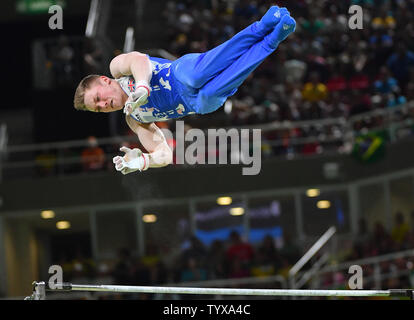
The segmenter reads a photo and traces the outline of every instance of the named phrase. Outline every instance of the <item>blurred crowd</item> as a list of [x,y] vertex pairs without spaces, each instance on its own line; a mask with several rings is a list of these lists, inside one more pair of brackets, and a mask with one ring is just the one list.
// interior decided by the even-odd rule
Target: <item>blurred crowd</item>
[[192,236],[183,242],[180,247],[165,249],[166,244],[152,243],[147,244],[145,255],[137,257],[133,255],[131,248],[123,248],[119,249],[116,261],[107,261],[103,263],[97,263],[90,258],[79,255],[70,261],[58,261],[63,268],[66,280],[74,282],[92,282],[96,281],[128,285],[162,285],[168,283],[178,283],[210,280],[237,279],[249,277],[260,277],[278,275],[286,277],[290,267],[302,256],[302,250],[289,235],[285,235],[283,247],[278,247],[272,236],[266,236],[259,245],[254,245],[244,240],[238,232],[232,231],[227,240],[215,240],[208,246],[204,244],[196,237]]
[[[145,255],[138,257],[133,255],[128,247],[120,249],[116,260],[98,263],[90,258],[78,256],[70,261],[60,261],[59,264],[63,266],[65,280],[82,283],[96,282],[129,285],[163,285],[170,283],[196,282],[209,280],[238,279],[253,277],[280,276],[287,280],[289,271],[308,249],[302,247],[289,235],[284,235],[282,244],[270,236],[264,237],[261,243],[253,245],[245,240],[234,230],[226,241],[216,240],[209,246],[205,245],[193,235],[178,248],[161,249],[166,246],[159,243],[148,243]],[[414,226],[407,223],[402,212],[396,212],[393,228],[388,232],[380,222],[376,223],[372,230],[369,230],[364,219],[360,220],[359,234],[346,245],[340,248],[331,258],[331,264],[369,258],[414,248]],[[414,256],[388,260],[378,264],[379,269],[375,270],[375,265],[363,265],[364,289],[374,288],[377,284],[383,289],[390,289],[414,286]],[[348,284],[348,270],[339,270],[335,272],[325,273],[319,278],[318,289],[346,289]],[[317,254],[303,269],[308,270],[319,257]],[[379,282],[375,282],[375,271],[382,275]],[[282,287],[287,284],[272,282],[268,285]],[[149,295],[138,295],[144,299],[152,298]],[[411,220],[414,221],[414,210],[411,215]]]
[[36,170],[36,174],[40,176],[47,176],[59,174],[70,174],[91,172],[108,171],[114,169],[112,162],[112,156],[109,156],[115,154],[119,148],[114,145],[99,145],[98,140],[95,136],[90,136],[86,138],[86,146],[82,147],[67,147],[58,151],[50,149],[39,152],[35,157]]
[[[257,124],[273,121],[300,121],[342,117],[348,119],[352,116],[377,109],[393,108],[414,99],[414,19],[414,1],[388,0],[306,1],[286,0],[278,1],[260,0],[256,1],[248,0],[235,1],[229,0],[200,0],[196,1],[176,0],[169,1],[163,14],[168,23],[169,51],[178,57],[189,52],[204,52],[231,38],[234,34],[260,18],[273,3],[287,7],[297,22],[297,29],[288,39],[280,45],[276,52],[268,57],[245,82],[231,99],[231,111],[228,116],[231,125]],[[338,124],[325,127],[298,128],[269,132],[265,134],[273,152],[277,154],[289,152],[288,144],[291,139],[324,136],[336,137],[344,133]],[[349,7],[354,4],[361,5],[363,9],[363,30],[351,30],[348,25]],[[357,132],[380,127],[386,122],[384,116],[377,116],[354,121],[353,126]],[[297,148],[299,153],[321,153],[322,146],[316,142],[302,144]],[[412,118],[412,113],[401,113],[400,119]],[[272,146],[272,140],[284,140],[281,145]],[[341,146],[334,143],[336,148]]]
[[[397,252],[408,250],[412,250],[414,246],[414,211],[411,212],[410,220],[412,221],[411,226],[406,220],[405,216],[401,211],[397,211],[394,216],[394,221],[393,226],[390,231],[387,231],[383,224],[377,221],[371,230],[369,230],[366,220],[362,219],[359,222],[359,231],[357,237],[351,242],[350,246],[344,246],[337,256],[339,262],[346,261],[352,261],[390,254]],[[400,257],[393,259],[383,261],[376,265],[374,264],[363,266],[364,289],[374,289],[379,287],[383,289],[392,289],[413,287],[414,283],[414,257]],[[342,272],[332,272],[324,275],[319,285],[325,288],[347,289],[347,282],[346,275]],[[382,275],[380,279],[377,279],[378,275]]]

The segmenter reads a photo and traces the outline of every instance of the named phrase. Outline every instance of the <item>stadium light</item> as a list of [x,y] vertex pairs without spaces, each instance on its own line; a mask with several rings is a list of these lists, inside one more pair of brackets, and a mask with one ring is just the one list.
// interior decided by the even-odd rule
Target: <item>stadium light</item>
[[320,195],[320,190],[318,189],[309,189],[306,191],[306,195],[309,197],[316,197]]
[[220,205],[230,205],[232,202],[232,198],[230,197],[221,197],[217,198],[217,204]]
[[317,207],[320,209],[326,209],[330,208],[331,204],[330,201],[326,200],[322,200],[317,202]]
[[51,219],[55,217],[55,212],[52,210],[45,210],[41,211],[41,217],[44,219]]
[[157,218],[155,214],[145,214],[144,216],[143,214],[142,220],[146,223],[153,223],[157,221]]
[[71,225],[69,221],[58,221],[56,224],[57,229],[61,230],[68,229],[72,226]]
[[235,207],[230,209],[230,214],[233,216],[239,216],[244,214],[244,208],[240,207]]

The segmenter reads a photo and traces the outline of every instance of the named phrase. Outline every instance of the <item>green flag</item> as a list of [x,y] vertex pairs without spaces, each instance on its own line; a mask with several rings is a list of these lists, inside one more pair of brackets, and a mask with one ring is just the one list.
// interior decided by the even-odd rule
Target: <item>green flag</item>
[[383,157],[385,153],[385,144],[387,139],[387,135],[386,131],[378,131],[376,132],[372,132],[358,136],[355,141],[352,154],[358,160],[363,163],[372,163],[377,161]]

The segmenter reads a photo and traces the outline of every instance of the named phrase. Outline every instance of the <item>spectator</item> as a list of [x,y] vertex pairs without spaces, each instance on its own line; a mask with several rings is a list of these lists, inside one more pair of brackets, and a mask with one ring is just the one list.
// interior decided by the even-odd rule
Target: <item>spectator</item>
[[[148,268],[141,259],[133,260],[131,258],[131,264],[126,264],[125,269],[126,273],[124,281],[128,281],[133,285],[139,285],[146,286],[153,285],[152,275],[158,271]],[[124,299],[132,299],[130,300],[136,299],[145,300],[150,299],[150,294],[143,293],[139,294],[123,294]],[[122,272],[122,268],[118,271]]]
[[[285,278],[286,279],[288,279],[290,270],[294,264],[290,263],[288,258],[286,258],[282,253],[281,267],[278,271],[278,275],[279,275]],[[297,262],[296,260],[295,263]]]
[[87,283],[90,279],[95,277],[96,273],[95,266],[95,262],[90,258],[86,257],[80,248],[77,248],[75,257],[72,261],[72,281],[76,283]]
[[134,284],[134,263],[131,256],[129,249],[125,248],[121,248],[118,252],[118,260],[115,265],[112,272],[112,276],[114,279],[115,283],[122,285],[130,285]]
[[355,72],[351,77],[348,85],[350,90],[358,90],[363,91],[369,88],[370,86],[370,80],[367,75],[367,74],[361,71],[357,71],[359,72]]
[[399,245],[403,243],[408,234],[410,229],[409,225],[405,222],[404,215],[400,211],[396,213],[395,218],[395,224],[392,230],[391,236],[394,241]]
[[324,22],[317,17],[316,15],[312,14],[311,14],[309,18],[310,19],[304,19],[302,23],[302,27],[305,32],[312,36],[317,34],[323,30],[325,26]]
[[373,18],[371,24],[374,29],[391,29],[395,28],[396,24],[396,22],[390,11],[384,6],[380,9],[380,11],[379,15]]
[[35,158],[35,160],[37,171],[40,176],[46,176],[51,175],[55,173],[56,169],[57,158],[55,152],[53,152],[49,150],[45,150],[37,155]]
[[197,262],[201,265],[205,264],[205,259],[207,252],[207,251],[202,242],[195,236],[191,236],[189,241],[188,243],[188,247],[185,248],[182,253],[182,257],[183,261],[187,261],[191,258],[197,260]]
[[229,262],[230,268],[228,276],[230,278],[240,278],[249,277],[250,275],[249,266],[244,263],[240,258],[236,258],[230,261]]
[[234,9],[234,14],[236,17],[240,17],[246,20],[246,21],[250,21],[251,19],[259,14],[258,10],[254,2],[247,0],[242,0],[238,3],[237,3]]
[[394,248],[393,249],[393,244],[392,239],[381,222],[376,222],[374,226],[373,235],[372,233],[371,241],[371,245],[367,254],[368,256],[372,256],[386,254],[392,252]]
[[403,43],[399,43],[396,52],[391,55],[387,61],[387,65],[390,69],[393,74],[398,80],[400,86],[404,88],[406,83],[409,79],[409,73],[410,67],[414,66],[414,52],[408,50],[406,45]]
[[318,103],[319,102],[326,99],[328,95],[328,90],[326,86],[327,85],[325,85],[319,81],[319,75],[316,73],[312,73],[310,77],[310,81],[305,84],[302,91],[302,96],[305,101]]
[[343,14],[338,14],[338,7],[333,4],[329,6],[329,14],[330,14],[324,21],[325,28],[326,32],[331,33],[337,32],[341,33],[345,32],[348,27],[348,21],[347,17]]
[[343,117],[348,118],[350,106],[346,103],[343,100],[343,96],[338,92],[333,92],[330,96],[325,108],[324,109],[324,117],[329,118],[336,118]]
[[229,262],[238,259],[241,263],[248,264],[252,261],[254,252],[253,248],[250,244],[243,241],[237,231],[232,231],[230,235],[230,239],[231,243],[226,252],[226,256]]
[[285,70],[286,76],[287,74],[286,80],[287,82],[292,83],[297,83],[302,81],[307,69],[307,65],[304,61],[300,59],[300,55],[296,52],[294,51],[293,50],[291,59],[288,59],[284,64]]
[[340,73],[338,68],[334,67],[332,71],[332,75],[331,76],[327,82],[326,86],[329,92],[331,92],[342,91],[347,89],[347,82],[345,77],[341,74]]
[[227,270],[226,267],[226,261],[225,250],[223,242],[219,240],[215,240],[212,244],[208,252],[206,261],[209,275],[209,278],[214,279],[222,279],[226,277]]
[[394,107],[402,105],[406,103],[407,101],[406,97],[402,95],[397,91],[389,94],[387,98],[387,107]]
[[380,67],[380,71],[377,77],[377,79],[374,83],[374,87],[375,91],[380,93],[383,94],[389,94],[389,93],[398,91],[399,89],[397,80],[391,76],[391,74],[386,66]]
[[253,265],[251,269],[251,274],[258,277],[263,276],[268,276],[276,274],[276,270],[282,267],[280,254],[274,243],[274,239],[268,234],[263,240],[261,244],[257,249]]
[[357,238],[356,242],[358,243],[362,243],[362,244],[368,241],[369,237],[369,232],[366,219],[364,218],[360,218],[358,222],[358,231]]
[[322,148],[319,142],[308,142],[303,145],[301,154],[306,155],[310,155],[323,152],[322,151]]
[[267,235],[263,238],[263,240],[258,249],[263,255],[264,257],[264,262],[269,263],[273,263],[277,265],[280,263],[279,259],[280,259],[278,250],[275,244],[273,236]]
[[149,276],[148,281],[151,285],[155,285],[163,283],[166,278],[165,266],[162,261],[159,253],[159,249],[157,245],[151,242],[148,242],[145,254],[140,258],[140,263],[144,269],[148,270]]
[[352,116],[358,114],[367,112],[371,110],[371,98],[369,95],[361,93],[360,91],[354,90],[351,93],[351,101],[356,101],[351,106],[350,112],[350,116]]
[[283,246],[280,251],[281,256],[283,256],[286,260],[287,264],[283,265],[286,267],[288,264],[293,265],[300,259],[301,255],[301,251],[297,244],[294,242],[290,233],[285,233],[283,239],[284,241]]
[[103,149],[98,145],[98,141],[93,135],[87,138],[88,143],[88,147],[83,150],[81,154],[81,158],[83,166],[84,171],[95,171],[102,170],[105,166],[106,161],[106,157]]
[[58,170],[62,170],[65,174],[79,173],[82,169],[79,159],[80,159],[80,155],[78,151],[69,147],[67,147],[60,151],[60,156],[62,160],[62,164],[60,169]]
[[184,267],[181,272],[180,279],[180,281],[184,282],[195,281],[203,281],[207,280],[207,270],[200,266],[200,265],[197,260],[191,257],[188,257],[185,261]]
[[256,253],[252,266],[250,270],[250,274],[255,277],[264,277],[268,276],[275,275],[276,269],[274,265],[268,261],[268,260],[266,256],[263,251],[260,250],[256,252]]

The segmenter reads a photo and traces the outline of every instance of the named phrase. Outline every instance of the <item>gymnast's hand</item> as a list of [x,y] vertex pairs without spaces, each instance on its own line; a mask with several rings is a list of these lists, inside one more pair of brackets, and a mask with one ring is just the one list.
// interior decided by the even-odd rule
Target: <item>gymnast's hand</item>
[[148,103],[148,98],[150,94],[151,89],[146,81],[138,81],[136,84],[136,88],[135,90],[128,99],[124,107],[123,112],[128,115],[134,112],[136,108],[137,108],[147,103]]
[[137,171],[137,170],[142,171],[147,170],[149,166],[149,156],[143,153],[140,149],[136,148],[132,149],[125,147],[121,147],[120,150],[126,154],[123,157],[117,156],[113,158],[113,162],[115,165],[115,169],[125,175],[126,174]]

